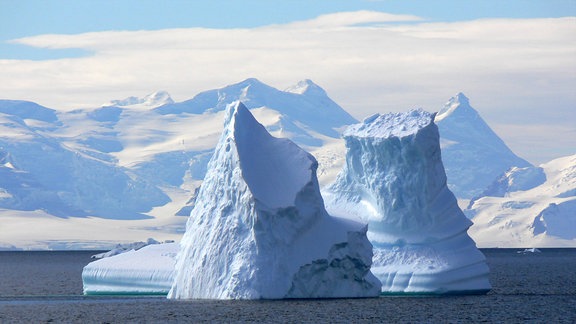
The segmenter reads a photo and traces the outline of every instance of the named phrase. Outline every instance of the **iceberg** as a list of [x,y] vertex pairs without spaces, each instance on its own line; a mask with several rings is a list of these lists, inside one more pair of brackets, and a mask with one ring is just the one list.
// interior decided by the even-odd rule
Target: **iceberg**
[[122,294],[148,295],[153,294],[166,295],[170,289],[174,276],[174,267],[179,249],[178,243],[149,244],[137,250],[132,250],[94,261],[85,266],[82,273],[83,291],[85,295]]
[[237,102],[227,106],[224,130],[210,162],[206,176],[200,188],[183,237],[176,263],[174,281],[167,298],[176,299],[267,299],[300,298],[374,297],[379,295],[381,284],[371,272],[372,246],[366,236],[366,225],[346,219],[332,217],[326,212],[316,176],[318,164],[314,157],[289,140],[272,137],[241,102]]
[[361,123],[350,126],[343,134],[347,149],[345,165],[334,183],[323,192],[327,210],[330,214],[348,218],[368,224],[368,237],[374,247],[372,271],[382,282],[382,292],[386,294],[447,294],[484,293],[490,290],[489,271],[484,255],[478,250],[473,240],[468,236],[467,231],[472,224],[458,207],[456,198],[447,186],[445,170],[442,163],[438,129],[434,122],[435,115],[419,109],[403,113],[377,114],[366,119]]

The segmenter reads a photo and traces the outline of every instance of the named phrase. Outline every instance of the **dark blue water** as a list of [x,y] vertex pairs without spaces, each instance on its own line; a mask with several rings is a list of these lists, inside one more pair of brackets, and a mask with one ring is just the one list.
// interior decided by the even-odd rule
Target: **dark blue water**
[[576,323],[576,249],[543,249],[541,253],[518,254],[516,249],[483,249],[491,269],[492,291],[486,295],[475,296],[419,297],[386,297],[370,299],[304,300],[251,301],[173,301],[158,297],[82,297],[81,271],[84,265],[91,261],[90,256],[95,252],[0,252],[0,323],[41,323],[51,322],[74,323],[132,323],[223,322],[270,322],[349,323],[353,322],[450,323],[476,323],[480,322],[511,323],[525,322],[536,323]]

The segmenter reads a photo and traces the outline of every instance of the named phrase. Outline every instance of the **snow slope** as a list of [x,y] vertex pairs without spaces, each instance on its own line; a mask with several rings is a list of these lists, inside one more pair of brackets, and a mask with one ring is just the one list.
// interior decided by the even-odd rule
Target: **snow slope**
[[378,296],[381,285],[370,271],[372,248],[366,237],[366,228],[360,224],[331,217],[325,211],[316,176],[317,160],[289,140],[272,137],[242,104],[238,102],[228,106],[224,130],[216,148],[189,219],[176,264],[176,277],[168,298],[249,299],[359,297]]
[[470,235],[483,247],[576,247],[576,154],[554,160],[532,169],[515,169],[508,172],[491,187],[500,190],[488,191],[482,196],[470,202],[470,206],[465,211],[468,217],[472,219],[474,225],[470,230]]
[[460,93],[450,99],[436,116],[435,122],[438,126],[441,138],[442,158],[448,179],[449,189],[459,198],[469,199],[475,197],[488,187],[495,179],[512,167],[527,167],[532,165],[515,155],[484,121],[475,109],[470,105],[469,100],[464,94]]
[[5,112],[0,114],[0,193],[0,208],[30,211],[41,210],[59,217],[84,217],[90,215],[97,215],[102,218],[121,219],[141,219],[150,217],[143,214],[155,206],[167,203],[169,198],[160,190],[144,180],[132,177],[127,170],[79,151],[71,150],[56,139],[46,136],[45,133],[60,125],[51,110],[32,103],[19,102],[17,111],[12,112],[5,107],[11,108],[10,103],[0,102],[0,109]]
[[155,110],[161,114],[180,114],[184,113],[201,114],[207,112],[215,112],[222,111],[230,104],[238,100],[242,101],[245,106],[250,109],[265,107],[271,108],[279,112],[283,117],[274,124],[265,126],[296,132],[303,138],[312,137],[307,130],[309,129],[329,137],[339,137],[338,128],[356,122],[356,120],[328,97],[325,91],[310,80],[305,80],[290,88],[286,91],[280,91],[253,78],[241,82],[219,89],[205,91],[186,101],[179,103],[162,106]]
[[[100,107],[62,112],[25,101],[0,100],[0,248],[48,249],[109,248],[120,242],[132,242],[151,236],[163,240],[178,240],[184,231],[186,218],[174,215],[187,216],[194,205],[193,197],[206,173],[207,165],[221,133],[225,105],[244,97],[251,112],[273,136],[291,139],[314,155],[318,161],[318,178],[321,185],[332,183],[344,162],[345,148],[339,134],[345,125],[356,122],[327,96],[325,91],[311,81],[305,80],[284,91],[267,86],[255,79],[248,79],[238,83],[201,93],[189,100],[177,104],[166,92],[160,91],[141,98],[133,97],[111,101]],[[458,95],[449,102],[436,119],[441,132],[442,154],[450,188],[461,198],[459,191],[469,198],[487,195],[504,195],[508,192],[539,185],[543,172],[518,160],[500,141],[471,107],[464,95]],[[540,172],[540,178],[521,184],[522,173]],[[515,166],[514,176],[510,183],[504,173]],[[499,177],[503,182],[492,182]]]
[[[281,91],[265,85],[254,78],[208,92],[217,94],[212,101],[199,101],[203,94],[183,103],[175,103],[166,92],[157,92],[141,98],[133,97],[109,102],[97,108],[60,112],[29,102],[0,100],[0,195],[0,246],[40,249],[55,248],[110,248],[118,242],[130,242],[153,236],[163,240],[178,239],[184,231],[186,218],[175,215],[187,216],[193,205],[193,200],[189,200],[204,178],[208,162],[222,130],[223,110],[215,109],[241,97],[250,98],[251,112],[276,136],[289,138],[315,152],[326,152],[318,171],[321,179],[334,177],[333,170],[341,160],[338,128],[355,120],[328,97],[322,89],[309,80],[303,81],[289,91]],[[175,109],[197,105],[198,112]],[[43,225],[30,228],[30,222]],[[71,221],[62,222],[64,216]],[[41,228],[51,228],[49,233]]]
[[381,280],[383,293],[430,293],[437,294],[486,292],[491,288],[488,279],[489,270],[484,257],[466,231],[472,224],[459,209],[456,199],[447,187],[446,178],[441,159],[438,129],[434,122],[434,115],[421,110],[413,110],[403,113],[371,116],[359,124],[350,126],[344,133],[347,151],[345,165],[334,184],[327,188],[324,194],[327,210],[332,214],[359,220],[368,224],[368,237],[374,246],[374,254],[372,271]]

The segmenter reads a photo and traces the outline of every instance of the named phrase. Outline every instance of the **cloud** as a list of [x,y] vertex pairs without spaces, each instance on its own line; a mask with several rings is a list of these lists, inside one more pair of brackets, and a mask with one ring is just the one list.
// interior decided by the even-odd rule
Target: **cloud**
[[362,11],[344,12],[322,15],[314,19],[292,23],[286,26],[290,28],[316,28],[339,27],[347,27],[363,25],[366,26],[385,23],[396,22],[402,22],[419,21],[424,20],[420,17],[412,15],[399,15],[373,11],[363,10]]
[[81,48],[93,54],[85,57],[42,61],[0,60],[0,93],[7,98],[33,100],[51,107],[70,109],[82,106],[95,106],[110,100],[135,95],[141,96],[159,89],[167,90],[178,100],[186,100],[201,91],[230,84],[249,77],[255,77],[281,89],[305,78],[310,78],[325,88],[334,99],[359,119],[374,112],[400,111],[420,106],[431,111],[440,109],[445,99],[462,90],[490,124],[504,117],[506,123],[520,125],[535,122],[571,126],[565,113],[574,112],[576,80],[576,18],[538,19],[490,19],[445,23],[429,23],[415,16],[368,11],[358,11],[324,15],[307,21],[245,29],[215,29],[199,28],[140,31],[111,31],[69,35],[41,35],[13,40],[20,44],[49,49]]

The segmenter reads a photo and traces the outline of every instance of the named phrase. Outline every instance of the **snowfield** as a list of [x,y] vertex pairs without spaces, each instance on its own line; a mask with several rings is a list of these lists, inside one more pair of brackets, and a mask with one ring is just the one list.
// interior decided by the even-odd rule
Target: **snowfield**
[[[576,247],[576,154],[554,160],[544,164],[536,171],[514,170],[505,174],[497,183],[505,183],[509,189],[497,191],[488,192],[472,201],[465,212],[475,224],[470,231],[470,235],[485,247]],[[495,185],[491,188],[497,188],[502,187]]]

